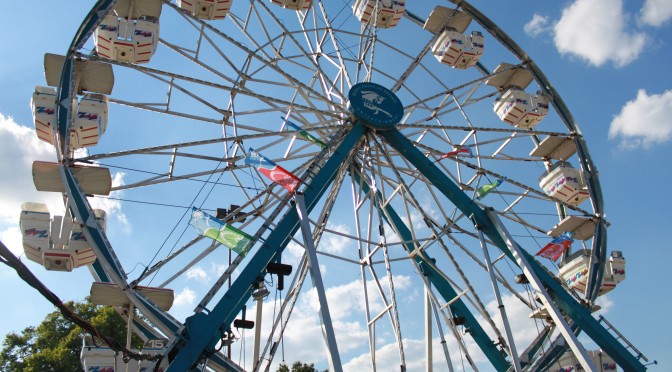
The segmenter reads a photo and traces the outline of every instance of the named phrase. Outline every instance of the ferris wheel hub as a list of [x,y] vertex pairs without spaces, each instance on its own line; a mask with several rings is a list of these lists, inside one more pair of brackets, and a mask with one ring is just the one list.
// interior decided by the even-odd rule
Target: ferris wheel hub
[[390,90],[378,84],[368,82],[364,82],[353,85],[348,95],[349,100],[348,105],[348,109],[356,118],[359,121],[367,127],[378,130],[387,130],[394,129],[403,117],[403,105],[397,96]]

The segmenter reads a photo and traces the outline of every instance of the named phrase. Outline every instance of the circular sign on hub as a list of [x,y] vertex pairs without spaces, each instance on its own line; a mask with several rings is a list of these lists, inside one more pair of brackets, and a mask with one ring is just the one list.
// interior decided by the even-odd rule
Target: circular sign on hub
[[355,117],[365,125],[373,129],[382,130],[387,130],[392,129],[401,121],[403,114],[403,105],[397,96],[390,90],[378,84],[367,82],[355,84],[351,89],[348,96],[348,107],[350,111]]

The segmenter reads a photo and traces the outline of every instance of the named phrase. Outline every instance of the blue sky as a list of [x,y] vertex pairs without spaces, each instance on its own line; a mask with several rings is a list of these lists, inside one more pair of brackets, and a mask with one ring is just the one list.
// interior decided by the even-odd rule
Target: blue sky
[[[519,1],[509,2],[473,1],[476,5],[514,39],[542,69],[564,99],[585,136],[592,157],[599,171],[609,223],[609,250],[622,250],[627,262],[627,279],[608,295],[605,316],[648,357],[659,361],[660,367],[651,369],[667,370],[672,362],[668,349],[672,342],[672,325],[668,319],[672,308],[671,292],[664,281],[672,255],[668,249],[671,200],[665,186],[672,183],[672,170],[663,164],[672,153],[672,74],[668,68],[672,56],[672,5],[663,0],[584,0],[551,2]],[[25,4],[17,2],[6,3],[0,30],[5,36],[0,54],[0,155],[0,239],[15,252],[21,252],[18,219],[21,202],[41,201],[58,208],[53,197],[34,192],[29,166],[36,159],[54,161],[55,157],[45,144],[38,141],[33,132],[29,101],[35,85],[44,85],[43,56],[46,52],[63,54],[92,3],[72,0],[56,2],[41,0],[32,5],[30,18],[17,16],[25,13]],[[53,307],[5,266],[0,268],[0,280],[6,300],[0,325],[0,337],[11,331],[18,332],[42,319]],[[27,262],[34,273],[61,298],[80,300],[89,292],[90,274],[83,268],[67,274],[47,272],[37,264]],[[120,201],[99,199],[95,202],[110,213],[108,229],[130,236],[142,229],[131,217],[137,207]],[[332,286],[333,293],[349,293],[348,282]],[[191,279],[207,279],[210,273],[194,270]],[[118,240],[133,243],[131,237]],[[190,292],[180,292],[188,299]],[[310,304],[303,311],[310,314]],[[415,293],[409,283],[409,293]]]

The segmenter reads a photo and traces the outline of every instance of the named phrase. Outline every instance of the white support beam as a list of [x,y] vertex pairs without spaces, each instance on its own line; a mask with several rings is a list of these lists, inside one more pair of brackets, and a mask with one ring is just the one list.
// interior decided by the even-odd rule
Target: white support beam
[[425,287],[424,316],[425,314],[425,352],[426,368],[426,372],[433,372],[433,365],[432,332],[432,316],[431,301],[428,287]]
[[540,279],[532,269],[529,263],[521,251],[522,248],[515,243],[494,210],[490,209],[484,210],[491,221],[511,252],[518,265],[523,271],[532,286],[539,296],[545,308],[546,308],[558,329],[568,344],[579,362],[585,371],[597,371],[584,347],[579,342],[576,336],[563,316],[553,302],[549,294],[544,287]]
[[522,371],[511,329],[496,279],[493,267],[482,230],[478,229],[478,234],[483,251],[486,264],[495,295],[507,338],[509,351],[513,362],[513,366],[516,372]]
[[324,286],[321,275],[312,233],[310,227],[306,210],[303,193],[296,193],[295,198],[297,211],[299,219],[305,248],[307,253],[308,263],[308,268],[311,275],[312,284],[316,291],[320,307],[319,314],[324,338],[327,350],[327,355],[330,371],[338,372],[342,372],[342,367],[338,350],[334,331],[326,297]]

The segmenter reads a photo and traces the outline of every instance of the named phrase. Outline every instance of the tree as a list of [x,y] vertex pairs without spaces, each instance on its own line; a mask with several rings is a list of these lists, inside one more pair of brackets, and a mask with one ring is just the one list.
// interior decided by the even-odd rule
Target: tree
[[291,371],[285,363],[281,363],[278,368],[276,372],[320,372],[314,367],[314,363],[307,364],[300,361],[296,361],[292,364]]
[[[58,311],[54,311],[46,316],[44,320],[36,327],[27,327],[20,334],[12,333],[5,336],[0,354],[0,371],[22,371],[26,370],[39,371],[81,371],[80,353],[84,331],[69,321]],[[69,302],[65,304],[82,318],[87,320],[102,334],[112,338],[125,345],[126,337],[126,324],[114,308],[94,305],[87,300],[86,302]],[[137,348],[143,344],[139,337],[134,336],[132,344]]]

